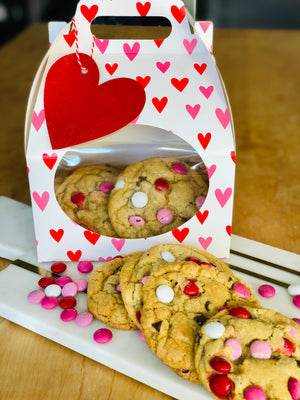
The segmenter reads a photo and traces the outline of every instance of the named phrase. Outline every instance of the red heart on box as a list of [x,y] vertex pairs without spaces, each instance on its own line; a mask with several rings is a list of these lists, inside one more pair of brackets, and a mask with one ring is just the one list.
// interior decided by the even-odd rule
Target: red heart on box
[[51,143],[53,149],[58,149],[76,145],[105,136],[118,130],[132,122],[141,112],[144,106],[146,98],[144,88],[135,80],[127,78],[120,78],[109,80],[99,85],[99,68],[92,58],[85,54],[80,53],[80,59],[83,65],[89,72],[82,73],[75,54],[66,55],[54,63],[47,74],[44,93],[44,103],[46,122]]

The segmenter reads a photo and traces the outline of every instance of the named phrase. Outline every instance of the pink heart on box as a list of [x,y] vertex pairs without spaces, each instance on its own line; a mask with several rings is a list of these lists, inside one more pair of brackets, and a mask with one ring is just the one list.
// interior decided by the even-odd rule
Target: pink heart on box
[[123,48],[124,52],[131,62],[138,54],[140,49],[140,45],[139,42],[135,42],[132,46],[131,48],[128,43],[124,43]]
[[34,110],[32,118],[32,123],[36,131],[38,131],[42,125],[45,120],[45,112],[46,111],[42,110],[37,114]]
[[226,109],[223,113],[223,110],[219,108],[218,107],[215,111],[217,117],[219,121],[223,127],[225,129],[226,129],[230,121],[228,109]]
[[222,190],[218,188],[215,191],[215,195],[218,201],[222,208],[223,208],[229,199],[232,193],[232,188],[228,187],[228,189],[227,187],[223,193]]
[[207,171],[209,179],[212,177],[216,169],[216,165],[214,164],[211,165],[211,166],[207,168]]
[[123,247],[125,243],[125,239],[115,239],[114,237],[111,241],[111,242],[116,249],[116,250],[120,252]]
[[198,240],[201,245],[205,251],[208,248],[212,241],[212,237],[202,238],[204,237],[199,237]]
[[200,110],[200,105],[198,104],[194,105],[196,106],[186,105],[186,109],[192,118],[195,119],[198,114]]
[[49,200],[50,196],[49,192],[45,191],[40,196],[38,192],[34,192],[33,191],[32,196],[35,202],[42,212],[43,212],[47,205]]
[[206,89],[204,86],[200,86],[199,89],[202,94],[208,99],[212,93],[214,89],[214,87],[212,86],[208,86]]
[[164,62],[166,63],[157,62],[156,65],[159,70],[163,73],[164,73],[168,70],[170,66],[170,62],[168,61]]
[[183,40],[184,47],[186,48],[187,52],[191,55],[195,48],[197,44],[197,38],[196,40],[195,38],[190,41],[186,39]]
[[103,55],[104,54],[108,46],[109,42],[109,40],[107,39],[101,40],[97,38],[96,37],[95,42],[97,47],[100,51]]
[[110,261],[114,258],[110,257],[107,257],[106,259],[102,257],[99,257],[98,260],[101,261]]
[[199,22],[199,24],[202,29],[205,34],[207,30],[211,24],[211,22]]

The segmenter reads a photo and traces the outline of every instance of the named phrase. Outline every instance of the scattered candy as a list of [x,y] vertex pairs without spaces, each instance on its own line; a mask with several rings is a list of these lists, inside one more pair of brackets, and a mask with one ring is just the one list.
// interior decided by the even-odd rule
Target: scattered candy
[[108,181],[104,181],[106,182],[102,182],[99,187],[99,191],[103,192],[104,193],[108,193],[112,190],[114,186],[112,182]]
[[231,387],[231,382],[227,375],[223,374],[218,374],[210,376],[209,381],[209,385],[212,392],[215,395],[222,398],[226,396],[230,393]]
[[71,202],[78,206],[79,205],[80,205],[84,202],[85,198],[84,194],[81,192],[76,192],[71,195]]
[[235,283],[232,288],[238,294],[240,298],[244,299],[248,299],[250,297],[250,293],[248,289],[244,284],[240,283]]
[[175,256],[171,253],[167,251],[162,251],[161,253],[161,257],[162,257],[164,261],[171,263],[175,261],[176,260]]
[[42,277],[38,282],[39,286],[43,288],[44,288],[50,285],[50,284],[54,284],[55,282],[55,281],[54,277],[48,276],[50,277]]
[[28,294],[28,299],[32,304],[36,304],[40,303],[45,296],[45,292],[42,290],[34,290]]
[[76,297],[70,296],[68,296],[61,298],[58,303],[60,308],[66,309],[76,307],[74,306],[78,303],[77,302],[75,298]]
[[75,319],[76,324],[79,326],[84,327],[90,325],[93,320],[93,315],[89,312],[85,311],[87,312],[84,312],[78,313]]
[[226,373],[230,372],[231,368],[231,364],[226,360],[220,357],[215,357],[210,360],[210,366],[216,371],[222,373]]
[[132,195],[131,200],[131,202],[133,206],[137,208],[141,208],[145,207],[148,202],[148,196],[143,192],[136,192]]
[[293,354],[295,350],[293,345],[291,341],[286,338],[283,338],[283,340],[284,342],[282,347],[276,350],[279,352],[287,356],[287,357],[291,357]]
[[298,324],[300,325],[300,318],[293,318],[292,320]]
[[93,266],[92,262],[88,261],[80,261],[78,264],[77,268],[79,272],[84,273],[89,273],[93,270]]
[[63,288],[61,290],[62,296],[75,296],[78,290],[76,283],[72,282],[70,282],[63,286]]
[[225,326],[218,322],[209,322],[205,327],[206,334],[211,338],[214,339],[216,339],[222,336],[225,331]]
[[130,216],[128,220],[130,225],[133,226],[141,226],[145,224],[145,222],[143,218],[139,216]]
[[103,344],[107,343],[112,339],[113,335],[111,331],[110,330],[105,328],[102,328],[95,331],[93,338],[94,336],[94,340],[98,343]]
[[122,178],[121,178],[116,182],[115,187],[116,190],[123,188],[125,184],[125,180]]
[[76,309],[72,308],[68,308],[63,311],[62,312],[60,316],[61,320],[65,322],[67,322],[71,321],[75,319],[77,315],[77,313]]
[[244,394],[244,398],[247,400],[266,400],[266,395],[264,391],[259,387],[255,386],[252,386],[247,389]]
[[190,296],[194,296],[198,294],[199,292],[199,287],[194,283],[196,282],[191,281],[184,287],[183,292],[186,294]]
[[45,297],[41,300],[41,304],[43,308],[48,310],[53,309],[58,305],[58,299],[55,297]]
[[241,307],[234,307],[229,310],[229,315],[233,316],[237,318],[249,319],[250,317],[250,313],[245,308]]
[[271,348],[268,343],[262,340],[254,340],[250,346],[250,352],[253,358],[260,359],[269,359],[271,356],[272,351]]
[[300,308],[300,295],[297,295],[293,297],[293,303],[296,307]]
[[88,286],[88,281],[84,279],[78,279],[73,282],[76,284],[77,288],[78,291],[81,292],[86,290]]
[[288,385],[288,389],[290,393],[293,400],[299,400],[300,398],[300,385],[299,381],[295,378],[294,379],[293,377],[289,379]]
[[62,287],[66,284],[70,282],[72,282],[72,278],[68,276],[62,276],[56,279],[55,283],[61,287]]
[[52,264],[51,267],[50,266],[52,272],[59,274],[63,272],[67,269],[67,265],[65,263],[61,262],[56,262]]
[[287,289],[289,294],[292,296],[300,295],[300,284],[294,284],[290,285]]
[[166,225],[167,224],[169,224],[173,219],[173,213],[168,209],[167,209],[163,208],[165,209],[160,209],[157,213],[156,217],[159,222]]
[[276,291],[274,287],[270,285],[266,284],[259,286],[258,291],[258,293],[262,296],[266,298],[270,298],[274,296],[276,293]]
[[45,291],[45,295],[49,297],[56,297],[60,296],[62,290],[60,286],[56,284],[51,284],[46,287],[44,291]]
[[166,285],[159,285],[156,290],[156,294],[159,300],[162,302],[167,304],[171,302],[174,298],[174,292],[172,288],[170,286]]
[[162,178],[160,178],[156,180],[154,184],[156,190],[162,192],[169,191],[170,187],[168,182],[164,179]]
[[232,338],[230,338],[225,341],[224,345],[230,347],[232,350],[232,355],[231,355],[233,360],[237,360],[241,356],[242,352],[242,349],[240,344],[236,339]]
[[116,287],[116,290],[119,292],[121,292],[121,287],[119,283]]
[[184,164],[177,162],[172,165],[172,167],[173,171],[179,174],[185,174],[186,172],[186,168]]

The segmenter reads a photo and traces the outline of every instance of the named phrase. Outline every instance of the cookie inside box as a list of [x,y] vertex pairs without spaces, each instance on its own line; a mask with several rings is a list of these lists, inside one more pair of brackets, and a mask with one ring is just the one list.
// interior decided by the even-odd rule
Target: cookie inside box
[[154,236],[171,231],[185,223],[201,209],[205,201],[209,186],[208,173],[203,161],[195,149],[189,144],[172,132],[151,126],[132,124],[108,136],[68,149],[62,158],[56,171],[54,182],[56,198],[63,211],[75,222],[84,228],[105,236],[128,238],[140,238]]

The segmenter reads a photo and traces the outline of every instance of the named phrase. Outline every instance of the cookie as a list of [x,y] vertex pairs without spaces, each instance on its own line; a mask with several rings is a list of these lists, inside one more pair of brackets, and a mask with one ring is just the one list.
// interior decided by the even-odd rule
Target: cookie
[[119,176],[115,187],[111,193],[108,209],[112,225],[120,237],[129,238],[141,238],[155,236],[173,230],[187,221],[195,215],[201,207],[206,197],[208,187],[198,170],[192,170],[187,163],[171,158],[158,157],[140,161],[127,167]]
[[300,326],[290,319],[272,310],[260,308],[252,308],[243,306],[221,311],[203,325],[200,331],[200,340],[195,351],[195,361],[196,369],[204,384],[216,399],[245,400],[277,400],[300,399]]
[[95,318],[114,328],[126,330],[133,330],[137,329],[134,323],[128,315],[123,302],[119,282],[120,271],[126,261],[137,256],[138,255],[134,254],[123,258],[117,258],[105,263],[94,270],[91,275],[88,285],[87,294],[87,303],[89,311],[93,314]]
[[116,233],[111,225],[108,214],[108,203],[109,195],[115,183],[120,170],[109,165],[98,165],[79,168],[74,171],[61,183],[56,192],[56,197],[59,204],[63,211],[74,221],[78,224],[96,233],[108,236],[117,237]]
[[[259,302],[249,287],[241,280],[222,271],[211,265],[203,264],[199,265],[191,260],[182,262],[175,262],[159,268],[148,277],[143,286],[143,303],[141,315],[141,324],[144,337],[150,349],[165,363],[172,369],[181,371],[187,379],[196,382],[201,382],[195,368],[194,359],[194,346],[198,331],[201,325],[223,307],[227,307],[236,304],[250,304],[259,308]],[[239,290],[235,290],[238,284]],[[241,286],[244,289],[242,293]]]
[[186,261],[193,261],[200,264],[205,263],[211,264],[220,270],[228,273],[229,275],[234,276],[229,266],[210,254],[197,248],[180,244],[161,244],[153,247],[147,251],[141,254],[138,260],[133,259],[128,261],[121,270],[120,281],[122,293],[125,306],[131,318],[139,328],[140,326],[139,318],[142,305],[142,290],[145,277],[149,276],[152,272],[163,266],[173,262]]

